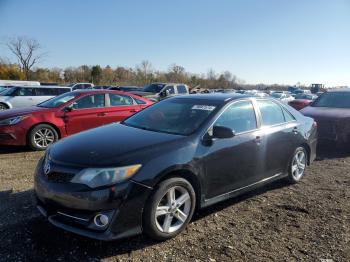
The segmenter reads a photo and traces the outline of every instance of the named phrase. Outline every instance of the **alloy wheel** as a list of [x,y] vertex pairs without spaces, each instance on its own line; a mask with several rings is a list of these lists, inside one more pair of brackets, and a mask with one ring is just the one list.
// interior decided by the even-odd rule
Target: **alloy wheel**
[[53,131],[47,128],[40,128],[34,135],[34,142],[36,146],[40,148],[44,148],[48,147],[48,145],[52,144],[55,140],[55,136]]
[[192,204],[190,195],[187,189],[181,186],[175,186],[168,189],[168,190],[161,199],[157,206],[155,214],[155,219],[156,225],[159,231],[166,233],[172,233],[180,229],[186,221],[191,211],[191,206]]
[[302,150],[298,151],[297,151],[293,159],[291,169],[292,174],[295,179],[295,180],[299,180],[303,175],[306,167],[306,155],[304,151]]

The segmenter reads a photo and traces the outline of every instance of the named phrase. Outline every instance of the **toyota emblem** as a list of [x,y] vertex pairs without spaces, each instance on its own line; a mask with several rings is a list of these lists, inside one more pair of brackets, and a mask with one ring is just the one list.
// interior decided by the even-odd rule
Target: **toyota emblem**
[[49,161],[46,161],[44,167],[44,171],[45,175],[48,175],[50,173],[51,169],[51,167]]

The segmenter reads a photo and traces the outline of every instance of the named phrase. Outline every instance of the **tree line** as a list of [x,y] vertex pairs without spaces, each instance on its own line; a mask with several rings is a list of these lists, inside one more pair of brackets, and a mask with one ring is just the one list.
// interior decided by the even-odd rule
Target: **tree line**
[[154,68],[149,60],[144,60],[133,68],[121,66],[113,67],[108,65],[104,67],[97,65],[82,65],[77,67],[57,68],[47,68],[39,67],[38,64],[47,53],[43,51],[41,45],[34,39],[23,37],[15,37],[8,40],[5,44],[10,52],[17,58],[17,62],[12,62],[8,59],[0,58],[0,79],[7,80],[32,80],[47,83],[53,83],[64,84],[78,82],[90,82],[96,85],[131,85],[142,86],[154,82],[175,82],[188,84],[191,87],[226,89],[267,89],[271,88],[284,90],[288,87],[277,85],[272,86],[260,85],[246,85],[243,80],[238,79],[234,74],[227,70],[223,72],[217,73],[213,69],[209,69],[207,73],[195,74],[188,72],[183,66],[176,64],[171,64],[166,71],[161,71]]

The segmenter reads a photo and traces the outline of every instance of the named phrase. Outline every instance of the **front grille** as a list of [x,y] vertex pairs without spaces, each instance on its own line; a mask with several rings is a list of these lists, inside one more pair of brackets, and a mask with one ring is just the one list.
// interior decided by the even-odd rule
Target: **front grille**
[[52,172],[46,175],[45,175],[48,180],[48,181],[58,183],[66,183],[70,182],[73,177],[74,177],[74,174],[70,173]]

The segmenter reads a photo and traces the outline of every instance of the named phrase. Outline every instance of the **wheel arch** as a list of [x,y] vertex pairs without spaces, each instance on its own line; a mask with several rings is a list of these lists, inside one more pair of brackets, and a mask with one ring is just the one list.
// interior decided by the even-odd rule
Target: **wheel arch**
[[307,153],[307,165],[310,165],[310,163],[311,150],[310,146],[306,143],[304,143],[300,145],[301,147],[305,148],[305,149]]
[[0,102],[0,104],[4,105],[8,108],[6,109],[11,109],[12,108],[11,105],[5,102]]
[[51,126],[53,128],[54,128],[58,135],[58,139],[62,138],[61,137],[61,133],[59,128],[55,125],[49,122],[40,122],[35,124],[29,128],[26,134],[26,138],[28,142],[29,136],[31,132],[35,127],[39,125],[43,125],[43,124]]

